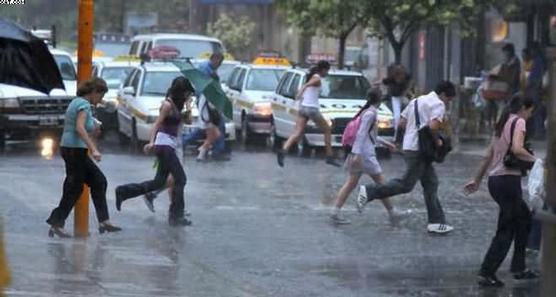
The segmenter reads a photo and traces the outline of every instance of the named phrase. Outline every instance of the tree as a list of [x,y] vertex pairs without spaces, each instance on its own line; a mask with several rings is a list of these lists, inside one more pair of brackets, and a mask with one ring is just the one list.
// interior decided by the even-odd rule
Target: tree
[[369,19],[369,15],[361,8],[365,8],[365,3],[371,0],[351,0],[347,1],[339,0],[277,0],[277,3],[287,19],[288,23],[300,29],[303,35],[312,35],[316,34],[327,37],[339,39],[338,64],[342,69],[344,65],[344,57],[346,41],[350,33],[359,25],[365,25]]
[[469,32],[470,26],[477,17],[481,17],[480,11],[483,7],[491,5],[501,1],[514,1],[512,0],[390,0],[386,1],[382,0],[368,0],[364,11],[370,15],[370,19],[368,26],[371,32],[386,37],[395,53],[395,62],[399,64],[401,61],[402,51],[406,43],[411,36],[424,25],[446,25],[457,22],[462,26],[464,32]]
[[221,40],[232,54],[236,56],[241,56],[244,51],[253,43],[253,34],[255,27],[255,23],[251,21],[246,17],[242,17],[238,19],[233,19],[225,14],[221,14],[216,22],[208,25],[207,30],[208,35],[213,36]]

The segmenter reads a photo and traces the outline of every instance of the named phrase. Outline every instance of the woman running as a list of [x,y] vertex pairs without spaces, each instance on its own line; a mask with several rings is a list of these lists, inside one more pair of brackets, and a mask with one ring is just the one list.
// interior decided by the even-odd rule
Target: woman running
[[165,187],[169,175],[171,174],[173,178],[171,193],[172,197],[169,212],[169,225],[174,226],[184,226],[191,225],[191,221],[184,217],[184,189],[186,182],[186,175],[179,159],[176,154],[178,129],[181,123],[181,112],[185,104],[190,98],[194,91],[194,89],[189,80],[183,77],[178,77],[173,80],[172,84],[167,93],[167,98],[162,104],[159,115],[152,129],[150,142],[143,148],[146,153],[154,152],[157,157],[158,166],[156,175],[154,180],[146,181],[141,183],[124,185],[116,187],[116,208],[120,212],[122,202],[128,199],[136,197]]
[[101,162],[101,154],[89,134],[95,131],[95,120],[92,114],[92,106],[101,102],[104,95],[108,90],[105,80],[98,78],[93,78],[80,85],[77,91],[77,98],[73,99],[66,110],[60,152],[65,164],[66,176],[63,186],[63,195],[58,207],[54,209],[46,222],[50,225],[49,237],[57,236],[62,238],[71,237],[63,228],[66,220],[82,192],[84,183],[89,186],[99,225],[99,233],[116,232],[122,229],[110,224],[106,196],[107,180],[102,172],[91,159],[88,154],[97,162]]
[[[377,183],[384,183],[384,178],[381,167],[377,159],[375,148],[378,141],[392,149],[395,149],[395,145],[378,137],[378,116],[377,108],[381,102],[381,93],[377,90],[371,90],[367,96],[367,102],[353,118],[354,120],[361,116],[360,124],[351,152],[347,157],[344,165],[348,175],[347,180],[337,194],[336,202],[334,208],[330,217],[333,223],[340,224],[350,224],[349,220],[343,217],[341,210],[347,199],[358,183],[363,174],[367,174]],[[381,201],[388,212],[390,220],[393,225],[397,225],[402,214],[397,212],[391,204],[388,198]]]
[[284,168],[284,161],[285,155],[293,145],[299,141],[303,135],[306,125],[310,119],[324,132],[324,139],[326,151],[326,163],[335,166],[340,167],[341,165],[334,160],[331,144],[331,128],[321,113],[320,108],[319,97],[321,92],[322,78],[326,77],[330,69],[330,64],[326,61],[319,61],[316,67],[312,68],[307,76],[306,83],[301,88],[297,97],[301,97],[299,113],[296,122],[296,127],[295,131],[284,144],[281,150],[277,150],[277,161],[279,166]]
[[496,233],[482,263],[478,276],[479,285],[489,287],[501,287],[505,284],[496,277],[496,272],[506,257],[512,243],[514,243],[514,251],[511,263],[511,272],[516,280],[538,278],[538,274],[527,269],[525,261],[526,255],[526,247],[531,221],[531,214],[529,208],[523,199],[521,184],[522,172],[518,169],[505,167],[504,157],[511,151],[519,160],[533,162],[537,159],[523,147],[526,133],[526,122],[532,115],[534,108],[534,102],[530,99],[523,99],[519,96],[515,96],[510,102],[495,127],[495,135],[488,149],[487,154],[476,177],[467,184],[464,189],[466,195],[477,191],[488,169],[488,188],[491,195],[500,208]]

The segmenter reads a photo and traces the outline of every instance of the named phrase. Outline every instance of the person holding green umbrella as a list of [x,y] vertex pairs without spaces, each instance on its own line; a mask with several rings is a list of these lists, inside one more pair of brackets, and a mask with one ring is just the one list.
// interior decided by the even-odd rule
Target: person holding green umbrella
[[[223,53],[217,52],[212,54],[208,60],[200,64],[197,69],[208,78],[212,80],[205,88],[201,89],[204,84],[200,79],[196,79],[199,75],[186,68],[180,67],[186,77],[193,77],[192,81],[197,90],[197,104],[200,116],[200,120],[202,128],[184,136],[184,145],[188,142],[202,137],[204,129],[206,136],[205,140],[199,149],[198,161],[205,161],[210,150],[212,147],[212,158],[216,160],[229,160],[229,156],[225,155],[225,122],[221,113],[216,106],[229,101],[219,87],[219,78],[217,71],[224,59]],[[214,81],[218,83],[218,86],[214,85]]]

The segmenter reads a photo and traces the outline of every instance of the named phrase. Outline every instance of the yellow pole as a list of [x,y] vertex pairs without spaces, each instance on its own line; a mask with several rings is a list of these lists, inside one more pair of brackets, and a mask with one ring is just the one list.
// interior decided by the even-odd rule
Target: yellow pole
[[[87,80],[91,77],[92,71],[93,36],[94,10],[94,0],[78,0],[78,7],[79,11],[78,18],[78,85],[82,82]],[[89,188],[85,185],[80,198],[77,202],[74,209],[74,237],[88,237],[89,206]]]

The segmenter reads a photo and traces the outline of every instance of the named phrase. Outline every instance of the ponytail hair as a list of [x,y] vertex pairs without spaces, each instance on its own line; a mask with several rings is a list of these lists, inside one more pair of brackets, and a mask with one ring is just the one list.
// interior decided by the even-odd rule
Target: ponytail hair
[[166,97],[170,98],[179,111],[183,109],[185,102],[187,99],[186,92],[193,93],[194,89],[192,85],[188,79],[182,76],[174,78],[170,87],[167,92]]
[[317,64],[317,65],[310,68],[309,73],[306,78],[306,83],[310,81],[310,80],[314,75],[319,73],[324,70],[328,70],[332,67],[331,66],[329,62],[324,60],[320,60]]
[[356,119],[358,117],[366,110],[372,106],[376,106],[380,104],[382,100],[382,94],[379,88],[374,88],[369,90],[367,94],[366,99],[367,100],[365,104],[357,113],[352,119]]
[[508,102],[503,111],[498,121],[495,126],[495,137],[501,137],[502,133],[507,122],[511,114],[516,114],[520,112],[522,108],[528,109],[534,106],[534,102],[531,98],[527,97],[525,98],[520,95],[514,95],[514,97]]

